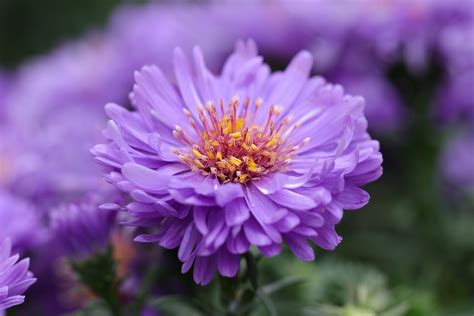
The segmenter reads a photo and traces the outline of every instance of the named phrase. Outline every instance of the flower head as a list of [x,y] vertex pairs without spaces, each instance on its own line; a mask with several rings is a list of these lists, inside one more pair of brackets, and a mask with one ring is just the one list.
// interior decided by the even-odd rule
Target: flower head
[[[343,85],[349,93],[356,93],[364,96],[366,103],[365,113],[371,129],[378,131],[384,131],[395,130],[401,126],[406,112],[400,96],[390,82],[386,79],[377,71],[368,71],[362,72],[343,70],[339,70],[331,74],[331,79]],[[372,68],[367,64],[366,69]]]
[[458,189],[462,189],[468,191],[474,191],[474,161],[472,158],[474,151],[474,130],[469,129],[466,131],[462,132],[450,139],[443,149],[441,155],[441,159],[440,159],[442,175],[445,181]]
[[[15,78],[1,107],[6,117],[0,126],[0,183],[18,195],[30,198],[36,198],[49,207],[56,204],[58,200],[64,201],[65,197],[99,189],[101,182],[97,174],[97,167],[91,160],[87,150],[100,139],[100,125],[104,118],[104,114],[100,106],[107,100],[120,100],[122,88],[115,82],[117,70],[115,52],[107,38],[94,34],[79,41],[64,45],[47,55],[36,58],[24,64],[15,74]],[[90,69],[95,69],[92,76]]]
[[24,259],[18,262],[19,255],[11,255],[11,243],[9,239],[4,239],[0,245],[0,311],[3,311],[13,306],[18,305],[23,303],[25,298],[23,294],[36,280],[33,276],[31,272],[28,271],[29,263],[29,259]]
[[9,238],[12,242],[14,250],[20,250],[31,249],[31,247],[39,245],[47,239],[47,232],[44,226],[41,222],[41,218],[37,209],[31,204],[26,201],[15,196],[5,191],[0,189],[0,227],[3,227],[0,231],[0,241]]
[[381,176],[381,156],[378,143],[366,133],[367,123],[363,114],[364,102],[362,98],[345,95],[341,86],[328,84],[320,77],[310,77],[312,58],[308,52],[300,52],[283,72],[273,73],[257,54],[255,43],[239,43],[218,77],[206,68],[201,51],[195,48],[192,65],[180,49],[175,50],[174,61],[176,84],[171,83],[156,66],[147,66],[135,74],[136,83],[131,98],[136,111],[130,112],[115,104],[108,104],[105,109],[111,119],[104,133],[108,140],[106,144],[96,145],[92,150],[96,160],[106,167],[108,180],[134,199],[127,207],[131,224],[158,230],[154,233],[137,236],[137,241],[156,242],[166,248],[179,248],[178,257],[183,263],[182,272],[188,271],[194,265],[194,280],[200,284],[208,284],[217,270],[224,276],[233,277],[239,271],[240,255],[248,251],[251,245],[256,246],[266,257],[280,254],[282,244],[286,243],[292,252],[303,260],[313,260],[315,256],[308,240],[325,249],[333,250],[341,240],[334,227],[342,219],[343,209],[357,209],[368,203],[368,194],[359,187]]
[[99,200],[95,197],[90,197],[79,203],[71,203],[63,205],[53,210],[50,215],[52,236],[55,240],[62,253],[80,259],[96,252],[104,250],[110,242],[111,232],[115,222],[116,212],[106,209],[99,209]]

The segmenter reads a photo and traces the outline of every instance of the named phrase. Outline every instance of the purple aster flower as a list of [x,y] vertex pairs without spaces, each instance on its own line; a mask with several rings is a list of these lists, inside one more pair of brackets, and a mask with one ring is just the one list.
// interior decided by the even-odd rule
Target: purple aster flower
[[75,200],[77,196],[92,189],[108,191],[97,174],[97,167],[88,154],[88,148],[100,139],[100,125],[104,120],[104,115],[97,109],[89,109],[84,105],[77,104],[73,106],[66,106],[56,111],[46,111],[38,117],[36,123],[24,128],[11,122],[2,126],[0,132],[0,183],[17,195],[37,201],[40,209],[47,209],[61,201]]
[[106,144],[96,145],[92,150],[96,160],[109,170],[108,180],[135,199],[127,207],[133,225],[156,228],[158,232],[137,236],[137,241],[158,243],[165,248],[179,248],[178,257],[183,263],[182,271],[186,272],[194,265],[194,281],[203,285],[209,283],[217,269],[223,276],[232,277],[237,274],[241,255],[253,244],[266,256],[274,256],[280,253],[282,244],[286,243],[292,252],[302,260],[313,260],[315,256],[308,240],[325,249],[333,250],[341,240],[334,227],[343,216],[343,209],[357,209],[368,203],[369,195],[359,187],[376,179],[382,174],[379,146],[366,132],[367,123],[363,114],[364,102],[362,98],[345,95],[341,86],[329,84],[319,77],[310,77],[312,58],[308,52],[298,53],[284,72],[273,73],[257,54],[255,43],[239,43],[218,77],[207,70],[201,51],[195,48],[192,64],[180,49],[175,50],[174,59],[176,85],[172,84],[156,66],[147,66],[135,74],[136,82],[131,98],[136,111],[130,112],[116,104],[108,104],[105,109],[111,119],[104,133],[108,140]]
[[36,208],[31,204],[26,201],[12,195],[4,190],[0,189],[0,227],[3,227],[0,231],[0,240],[4,240],[9,237],[13,244],[14,250],[22,250],[31,249],[31,247],[40,245],[47,240],[47,233]]
[[0,313],[5,310],[13,306],[18,305],[23,303],[25,299],[24,292],[36,281],[31,272],[28,271],[29,265],[29,259],[27,258],[17,262],[19,258],[19,255],[11,255],[11,243],[9,239],[4,239],[0,245]]
[[474,93],[472,89],[474,82],[474,49],[473,45],[467,45],[474,36],[474,5],[470,3],[472,17],[462,23],[463,19],[456,20],[456,24],[446,27],[441,34],[439,41],[439,48],[444,61],[447,74],[445,81],[438,94],[437,111],[438,117],[444,122],[462,121],[467,120],[471,125],[474,120]]
[[116,83],[114,75],[117,71],[117,60],[111,45],[106,38],[95,34],[75,43],[68,43],[48,55],[40,57],[28,62],[19,69],[5,102],[6,121],[0,130],[0,152],[2,163],[8,172],[0,175],[0,181],[16,194],[30,198],[37,198],[44,205],[46,197],[54,200],[46,206],[54,205],[59,200],[74,200],[79,194],[100,188],[101,181],[97,174],[97,167],[90,158],[88,149],[100,139],[100,128],[105,118],[101,105],[108,99],[120,100],[127,95],[125,89],[120,89]]
[[355,95],[363,95],[366,101],[365,113],[369,122],[370,128],[376,130],[392,130],[402,125],[403,111],[404,107],[400,98],[397,92],[390,82],[381,74],[376,71],[368,71],[364,72],[352,71],[338,71],[331,74],[331,79],[343,85],[348,93]]
[[[225,38],[228,32],[214,27],[217,21],[209,22],[217,17],[208,12],[213,8],[209,5],[206,9],[200,6],[177,4],[167,4],[152,3],[144,5],[126,5],[119,8],[112,17],[107,33],[114,46],[114,50],[120,53],[121,67],[119,76],[125,80],[129,86],[133,81],[133,71],[146,64],[157,64],[167,74],[172,72],[172,67],[169,67],[169,60],[172,56],[174,47],[179,46],[185,49],[191,49],[194,43],[198,43],[204,48],[205,52],[221,62],[221,58],[217,58],[218,53],[223,54],[228,51],[230,39]],[[131,51],[129,47],[135,47]]]
[[474,130],[471,130],[461,133],[449,141],[446,145],[441,155],[441,165],[443,177],[447,182],[456,187],[468,190],[474,190]]
[[474,85],[474,66],[449,77],[441,88],[438,94],[436,114],[442,122],[467,121],[468,124],[473,124],[474,120],[474,92],[472,88]]
[[337,66],[345,58],[345,54],[354,50],[364,52],[359,56],[370,56],[367,60],[372,61],[376,59],[385,63],[396,61],[401,52],[407,63],[418,69],[427,62],[427,55],[431,42],[432,33],[425,31],[431,27],[429,6],[423,1],[408,1],[404,0],[384,1],[349,1],[337,2],[320,0],[302,1],[295,5],[292,1],[280,0],[287,8],[296,24],[295,31],[305,28],[310,36],[306,40],[314,53],[318,68],[327,71]]
[[62,205],[51,211],[50,218],[52,237],[57,243],[58,248],[63,254],[80,259],[88,256],[96,252],[104,250],[110,244],[111,232],[115,224],[116,212],[111,210],[99,208],[99,199],[95,197],[89,197],[79,203],[71,203]]
[[[156,64],[167,74],[173,71],[168,62],[172,56],[174,47],[179,46],[186,50],[192,49],[193,45],[198,44],[207,56],[212,57],[211,69],[215,69],[220,66],[231,49],[236,39],[250,37],[254,38],[265,53],[288,57],[295,53],[296,47],[303,47],[303,35],[299,36],[292,25],[293,21],[289,17],[286,10],[277,3],[272,4],[255,2],[232,2],[220,3],[215,2],[200,5],[160,3],[152,3],[144,5],[128,5],[121,7],[115,12],[107,32],[115,46],[117,52],[121,53],[122,77],[132,79],[131,73],[143,65],[148,64]],[[222,28],[216,28],[215,25],[226,25]],[[234,14],[237,10],[246,14]],[[269,34],[268,29],[273,30]]]

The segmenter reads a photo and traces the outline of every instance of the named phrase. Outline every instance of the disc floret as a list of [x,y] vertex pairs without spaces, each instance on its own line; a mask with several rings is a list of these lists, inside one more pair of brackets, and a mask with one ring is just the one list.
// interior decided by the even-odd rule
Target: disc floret
[[262,176],[274,171],[285,169],[299,148],[310,140],[305,138],[299,145],[294,145],[287,139],[292,131],[298,127],[298,123],[290,125],[291,118],[287,117],[283,119],[279,118],[283,108],[271,104],[265,121],[261,124],[255,123],[257,114],[263,103],[262,99],[258,98],[250,109],[250,99],[248,98],[241,104],[238,97],[234,97],[230,101],[225,111],[223,101],[219,101],[219,110],[214,102],[207,102],[205,106],[198,106],[199,127],[192,115],[187,109],[182,109],[200,140],[195,141],[188,135],[184,131],[180,126],[176,126],[173,132],[174,136],[189,148],[188,150],[174,150],[181,161],[189,166],[193,171],[200,172],[206,176],[213,174],[223,183],[232,182],[239,182],[243,184],[251,180],[257,180]]

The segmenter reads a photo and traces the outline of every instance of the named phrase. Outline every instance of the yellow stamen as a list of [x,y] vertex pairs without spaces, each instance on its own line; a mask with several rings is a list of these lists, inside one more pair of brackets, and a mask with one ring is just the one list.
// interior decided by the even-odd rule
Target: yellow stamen
[[242,160],[239,159],[233,156],[230,156],[228,160],[230,160],[228,161],[238,167],[239,166],[242,164]]
[[276,143],[278,142],[278,137],[274,136],[271,140],[267,142],[267,146],[270,147]]
[[192,151],[197,158],[202,159],[203,155],[196,149],[193,149]]
[[246,180],[248,176],[248,174],[241,174],[239,177],[239,182],[241,183],[245,183]]
[[236,125],[236,130],[241,130],[244,124],[244,119],[243,117],[239,117],[237,120]]
[[254,102],[252,111],[250,107],[250,99],[246,97],[244,108],[239,108],[239,98],[234,96],[225,109],[223,100],[218,101],[218,108],[212,100],[197,106],[200,124],[194,120],[190,111],[183,109],[184,114],[188,117],[189,122],[199,138],[197,141],[187,135],[182,127],[176,126],[173,132],[174,136],[189,149],[172,150],[181,162],[187,164],[192,170],[206,176],[213,175],[223,184],[231,182],[244,184],[250,181],[257,181],[262,176],[285,167],[294,156],[296,151],[310,140],[308,138],[295,144],[287,140],[288,136],[300,124],[289,125],[290,118],[277,119],[278,114],[284,113],[281,106],[271,105],[268,110],[267,117],[261,126],[256,120],[258,109],[264,104],[260,97]]
[[204,165],[197,159],[195,159],[194,162],[199,168],[204,168]]
[[223,133],[226,134],[227,134],[232,131],[232,125],[230,120],[229,119],[226,123],[224,130],[223,128]]
[[241,132],[233,132],[235,133],[230,133],[229,136],[233,138],[237,139],[241,137]]
[[252,172],[256,172],[258,171],[257,166],[253,159],[251,158],[249,158],[249,161],[247,163],[248,168],[247,169]]
[[245,143],[249,143],[250,138],[250,134],[248,133],[246,133],[245,138]]

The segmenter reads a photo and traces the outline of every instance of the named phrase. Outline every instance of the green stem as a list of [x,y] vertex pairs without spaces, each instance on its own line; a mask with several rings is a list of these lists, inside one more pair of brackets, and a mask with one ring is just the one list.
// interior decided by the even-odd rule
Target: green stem
[[[159,273],[159,269],[157,265],[150,265],[147,272],[144,276],[139,292],[135,301],[131,307],[131,315],[140,316],[143,308],[147,300],[149,294]],[[151,262],[156,262],[156,260],[152,260]],[[157,256],[155,255],[152,257],[154,258]]]
[[245,254],[246,264],[247,262],[247,268],[245,277],[249,280],[252,287],[254,291],[257,291],[259,286],[258,281],[258,274],[257,261],[254,255],[253,255],[250,251]]
[[108,307],[110,311],[113,316],[121,316],[121,311],[117,293],[114,293],[116,292],[112,290],[111,292],[104,296],[102,296],[102,298]]
[[251,313],[253,305],[257,296],[258,286],[258,276],[257,261],[253,254],[249,252],[244,256],[246,264],[246,268],[244,274],[233,279],[220,278],[220,282],[222,297],[222,302],[225,307],[226,315],[230,316],[241,315],[248,315]]
[[122,313],[119,300],[118,289],[120,282],[117,278],[116,271],[116,262],[114,261],[112,248],[110,246],[106,251],[97,253],[93,256],[81,261],[72,261],[71,265],[75,272],[77,273],[81,283],[88,287],[95,295],[101,298],[110,311],[113,316],[121,316]]

